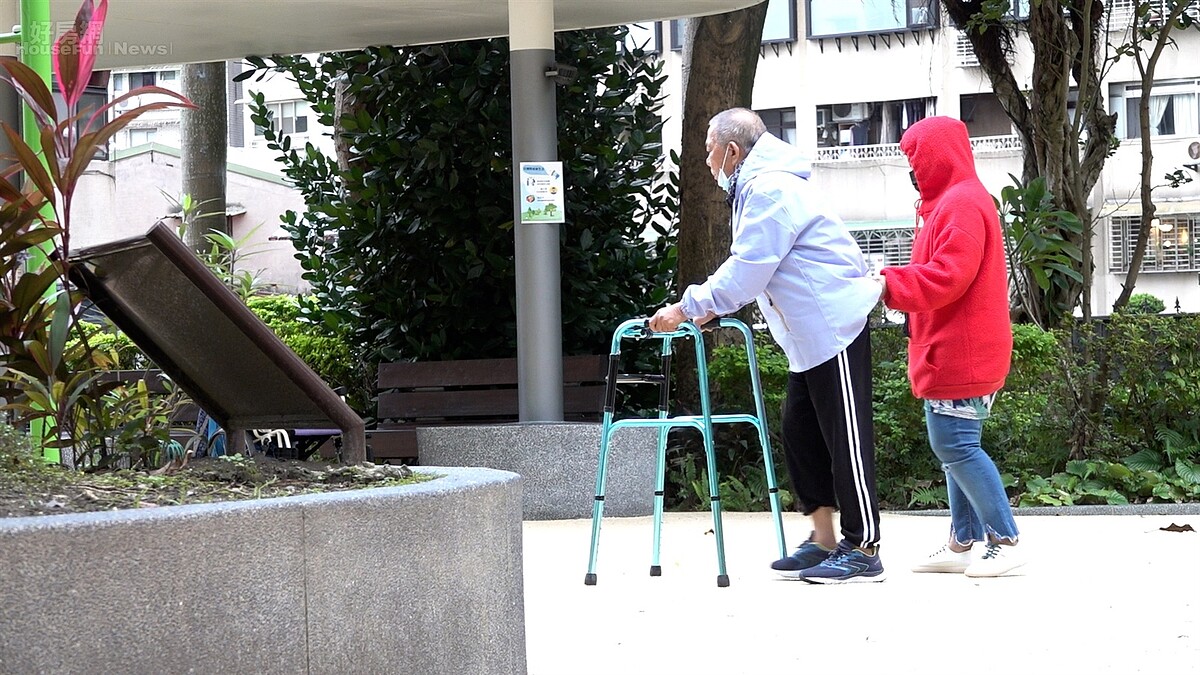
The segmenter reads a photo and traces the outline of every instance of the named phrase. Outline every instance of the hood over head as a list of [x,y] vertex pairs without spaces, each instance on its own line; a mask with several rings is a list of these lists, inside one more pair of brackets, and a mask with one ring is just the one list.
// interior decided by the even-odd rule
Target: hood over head
[[965,124],[959,120],[943,116],[923,118],[911,126],[903,135],[900,142],[900,147],[907,157],[915,175],[922,200],[929,202],[935,200],[952,184],[965,180],[976,178],[973,154]]
[[739,165],[735,173],[736,177],[735,184],[743,184],[755,175],[767,171],[784,171],[806,179],[810,176],[812,167],[811,161],[790,144],[781,140],[768,132],[762,134],[750,150],[746,157]]

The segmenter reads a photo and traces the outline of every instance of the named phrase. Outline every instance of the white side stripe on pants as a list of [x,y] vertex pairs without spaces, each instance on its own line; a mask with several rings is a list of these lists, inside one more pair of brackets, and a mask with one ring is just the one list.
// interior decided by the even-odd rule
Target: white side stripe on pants
[[863,527],[863,546],[874,545],[878,538],[875,516],[872,512],[869,497],[869,487],[866,481],[863,465],[861,442],[857,421],[856,404],[849,366],[845,351],[837,354],[837,360],[843,405],[854,484]]

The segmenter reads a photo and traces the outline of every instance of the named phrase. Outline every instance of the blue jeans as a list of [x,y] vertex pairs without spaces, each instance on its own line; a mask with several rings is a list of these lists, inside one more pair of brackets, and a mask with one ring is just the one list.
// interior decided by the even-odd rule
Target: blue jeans
[[982,420],[972,420],[926,411],[926,420],[930,444],[946,475],[952,526],[951,536],[957,544],[967,546],[976,541],[997,541],[1007,543],[1015,543],[1019,534],[996,466],[981,446]]

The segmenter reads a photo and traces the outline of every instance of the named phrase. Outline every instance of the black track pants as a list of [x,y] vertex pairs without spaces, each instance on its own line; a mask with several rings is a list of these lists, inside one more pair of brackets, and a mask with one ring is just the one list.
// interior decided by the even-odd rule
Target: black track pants
[[782,426],[786,464],[792,485],[804,514],[812,514],[818,507],[839,507],[842,536],[853,546],[871,546],[879,542],[879,515],[875,482],[870,333],[867,325],[850,346],[831,359],[807,371],[789,374]]

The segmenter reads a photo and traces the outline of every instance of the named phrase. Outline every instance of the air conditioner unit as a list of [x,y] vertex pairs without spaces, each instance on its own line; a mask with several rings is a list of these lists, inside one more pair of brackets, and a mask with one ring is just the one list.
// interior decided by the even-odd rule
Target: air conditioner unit
[[866,103],[855,103],[851,104],[836,104],[832,106],[833,118],[834,122],[858,122],[867,119],[870,115],[870,106]]

